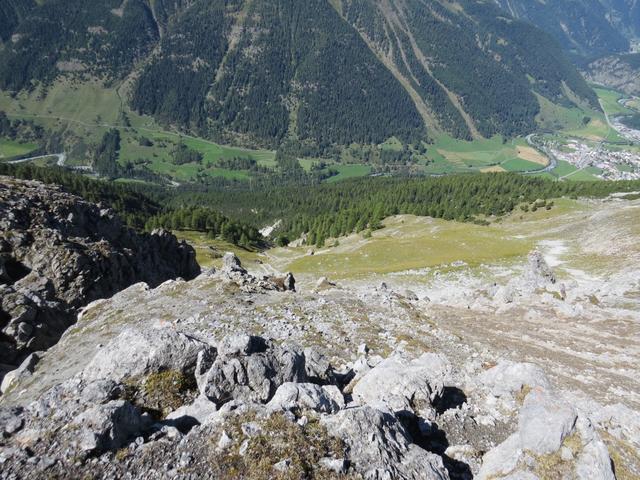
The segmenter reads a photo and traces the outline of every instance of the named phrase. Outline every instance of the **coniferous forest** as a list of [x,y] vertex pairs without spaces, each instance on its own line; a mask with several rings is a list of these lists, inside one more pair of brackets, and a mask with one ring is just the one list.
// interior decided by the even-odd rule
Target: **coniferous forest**
[[290,153],[310,152],[327,154],[337,145],[381,143],[393,136],[409,144],[439,131],[461,139],[499,134],[508,137],[529,133],[540,110],[536,93],[557,104],[573,105],[577,102],[599,109],[595,96],[553,38],[529,24],[505,17],[498,7],[486,3],[463,0],[456,11],[440,0],[391,2],[389,9],[372,0],[345,0],[340,2],[271,0],[252,3],[244,0],[155,2],[110,0],[88,4],[83,0],[55,0],[44,2],[0,0],[0,11],[8,18],[0,33],[0,90],[18,92],[52,84],[61,78],[84,81],[98,78],[110,85],[133,78],[124,101],[138,113],[151,115],[164,126],[176,127],[208,139],[276,149],[285,146]]
[[484,224],[511,212],[520,206],[534,205],[541,200],[540,206],[546,206],[546,200],[561,197],[602,197],[615,192],[632,192],[640,190],[640,181],[596,182],[560,182],[508,173],[491,175],[481,174],[459,175],[431,178],[378,178],[358,179],[331,184],[267,188],[251,191],[210,189],[200,186],[170,188],[141,184],[120,184],[90,179],[59,169],[0,163],[0,174],[58,184],[71,192],[95,202],[103,202],[113,207],[130,226],[141,230],[158,228],[194,230],[220,237],[232,243],[244,246],[261,244],[264,240],[258,231],[259,227],[281,221],[277,234],[281,238],[295,239],[306,233],[308,245],[323,245],[327,239],[362,231],[378,229],[383,218],[398,214],[409,214]]

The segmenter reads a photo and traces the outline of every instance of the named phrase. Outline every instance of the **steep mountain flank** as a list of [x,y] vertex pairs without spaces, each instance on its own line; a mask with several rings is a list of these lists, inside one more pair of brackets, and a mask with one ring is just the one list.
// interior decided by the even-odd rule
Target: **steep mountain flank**
[[501,134],[510,136],[533,131],[539,106],[533,91],[556,103],[586,102],[597,108],[594,94],[563,55],[561,49],[549,36],[526,23],[515,20],[491,4],[465,0],[454,4],[441,0],[361,0],[292,2],[288,0],[256,0],[156,2],[111,0],[94,6],[78,0],[50,0],[32,10],[19,24],[6,28],[13,40],[0,48],[0,89],[16,90],[30,88],[37,82],[50,82],[62,75],[82,80],[97,76],[109,81],[129,80],[131,106],[137,111],[155,116],[166,124],[181,126],[208,137],[250,145],[277,146],[287,142],[317,150],[353,143],[381,143],[393,135],[408,142],[424,137],[426,132],[444,132],[463,138]]
[[445,2],[425,2],[417,0],[372,2],[365,0],[347,0],[341,3],[341,10],[385,64],[391,65],[397,76],[410,92],[416,92],[426,106],[435,125],[446,131],[465,137],[475,134],[490,136],[496,133],[512,135],[532,130],[535,126],[533,118],[540,110],[532,90],[556,102],[568,103],[567,88],[592,105],[597,104],[595,97],[552,40],[529,25],[504,16],[499,9],[482,3],[462,1],[453,6]]
[[585,72],[586,76],[590,81],[619,90],[631,95],[640,95],[640,54],[629,54],[627,55],[614,55],[600,58],[588,64]]
[[623,52],[629,50],[629,39],[640,34],[640,7],[636,0],[551,0],[542,2],[526,0],[495,0],[498,5],[512,16],[528,21],[553,35],[566,50],[581,56],[594,56],[617,52]]
[[35,0],[0,0],[0,18],[2,18],[2,22],[0,22],[0,44],[1,44],[9,40],[12,32],[24,18],[36,5]]
[[0,177],[0,326],[2,333],[0,340],[0,364],[13,364],[32,352],[49,348],[74,321],[77,310],[93,300],[108,297],[134,283],[143,281],[156,286],[169,278],[193,278],[200,270],[195,260],[195,251],[189,246],[178,242],[173,235],[160,231],[150,235],[140,235],[122,225],[112,211],[86,202],[59,189],[38,183]]

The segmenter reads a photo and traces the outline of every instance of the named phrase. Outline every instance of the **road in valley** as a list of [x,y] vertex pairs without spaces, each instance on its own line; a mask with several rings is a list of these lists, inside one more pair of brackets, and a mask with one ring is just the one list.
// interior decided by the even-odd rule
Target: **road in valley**
[[26,158],[9,161],[5,163],[14,164],[18,164],[51,157],[57,157],[56,165],[61,167],[65,167],[66,157],[66,153],[62,152],[64,153],[42,155]]

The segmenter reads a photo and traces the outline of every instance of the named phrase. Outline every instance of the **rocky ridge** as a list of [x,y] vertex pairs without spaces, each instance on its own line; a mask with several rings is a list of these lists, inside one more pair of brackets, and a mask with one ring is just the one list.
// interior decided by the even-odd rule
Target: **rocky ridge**
[[154,287],[169,279],[181,277],[190,280],[200,273],[193,249],[166,231],[157,231],[150,234],[139,234],[123,225],[111,209],[89,203],[58,188],[31,181],[21,181],[1,176],[0,181],[0,326],[2,333],[0,340],[0,364],[4,364],[3,373],[25,359],[21,372],[28,372],[39,355],[24,358],[35,352],[45,350],[54,344],[66,329],[75,322],[76,314],[80,308],[97,299],[106,298],[135,283],[143,281]]
[[[143,284],[134,285],[111,298],[92,303],[83,310],[76,325],[38,363],[33,374],[21,380],[0,402],[0,450],[1,478],[37,477],[78,478],[88,473],[101,478],[237,478],[492,479],[614,479],[617,472],[629,467],[607,449],[612,439],[636,452],[640,444],[639,415],[620,405],[590,410],[556,387],[542,369],[532,364],[496,358],[440,331],[420,310],[424,301],[383,285],[366,293],[328,282],[301,292],[278,288],[279,282],[250,275],[232,256],[226,257],[223,270],[204,273],[191,282],[170,281],[153,290]],[[533,253],[525,282],[557,282],[552,271]]]

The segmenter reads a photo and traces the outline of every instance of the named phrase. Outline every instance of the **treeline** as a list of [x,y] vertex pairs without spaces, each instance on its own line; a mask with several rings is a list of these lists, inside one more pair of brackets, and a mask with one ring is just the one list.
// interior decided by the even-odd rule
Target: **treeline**
[[102,176],[113,179],[118,177],[121,170],[118,163],[118,159],[120,148],[120,143],[121,139],[119,130],[114,128],[106,132],[103,136],[95,151],[93,165],[96,172]]
[[151,217],[146,223],[146,229],[151,230],[159,227],[171,230],[192,230],[205,233],[212,238],[220,237],[229,242],[247,248],[259,245],[265,241],[257,229],[237,221],[232,220],[211,208],[199,207],[188,207],[175,210]]
[[617,191],[635,191],[640,189],[640,181],[616,182],[559,182],[511,173],[458,175],[433,178],[365,178],[315,186],[280,188],[256,191],[211,191],[178,189],[172,199],[167,199],[168,204],[214,205],[226,215],[256,225],[269,224],[276,220],[283,220],[278,233],[290,239],[298,238],[306,232],[309,244],[323,245],[326,239],[377,228],[385,217],[398,214],[410,214],[451,220],[484,222],[486,218],[507,214],[520,205],[565,196],[601,197]]
[[12,121],[8,117],[4,111],[0,111],[0,138],[7,138],[27,142],[40,142],[45,136],[45,132],[44,128],[30,120],[17,119]]
[[[162,184],[166,184],[168,179],[154,172],[147,168],[148,160],[140,158],[133,161],[128,160],[121,165],[118,160],[120,152],[121,140],[120,130],[112,128],[105,133],[93,152],[93,167],[95,172],[101,176],[112,180],[118,178],[133,179]],[[195,151],[201,157],[200,153]]]
[[241,221],[233,220],[210,208],[188,207],[171,209],[165,206],[167,199],[174,195],[172,190],[151,185],[121,184],[93,179],[58,168],[38,167],[27,164],[12,165],[0,162],[0,175],[7,175],[22,179],[43,181],[43,183],[61,185],[66,191],[80,196],[86,200],[95,203],[101,203],[113,208],[127,225],[138,230],[150,231],[156,228],[165,228],[171,230],[192,230],[205,232],[212,237],[220,237],[231,243],[245,247],[260,246],[264,240],[256,228]]
[[172,152],[173,163],[176,165],[183,165],[191,163],[195,163],[200,164],[203,159],[203,154],[195,150],[188,147],[184,143],[180,142],[175,147]]
[[271,170],[267,167],[258,165],[257,161],[255,159],[248,157],[233,157],[231,158],[222,158],[217,162],[216,166],[226,169],[237,171],[247,171],[259,173],[269,173]]
[[262,240],[256,227],[281,220],[281,226],[276,234],[281,244],[306,234],[307,243],[322,246],[326,240],[355,232],[367,232],[380,227],[383,219],[391,215],[409,214],[484,224],[489,220],[521,208],[551,208],[550,199],[561,197],[602,197],[615,192],[640,191],[640,181],[596,182],[559,182],[512,173],[456,175],[434,178],[362,178],[331,184],[252,189],[213,188],[200,185],[190,185],[173,189],[147,185],[121,184],[93,180],[55,168],[39,168],[28,165],[10,165],[0,163],[0,174],[61,184],[68,190],[94,202],[103,202],[113,207],[129,224],[138,228],[163,228],[198,230],[243,246],[254,245]]

